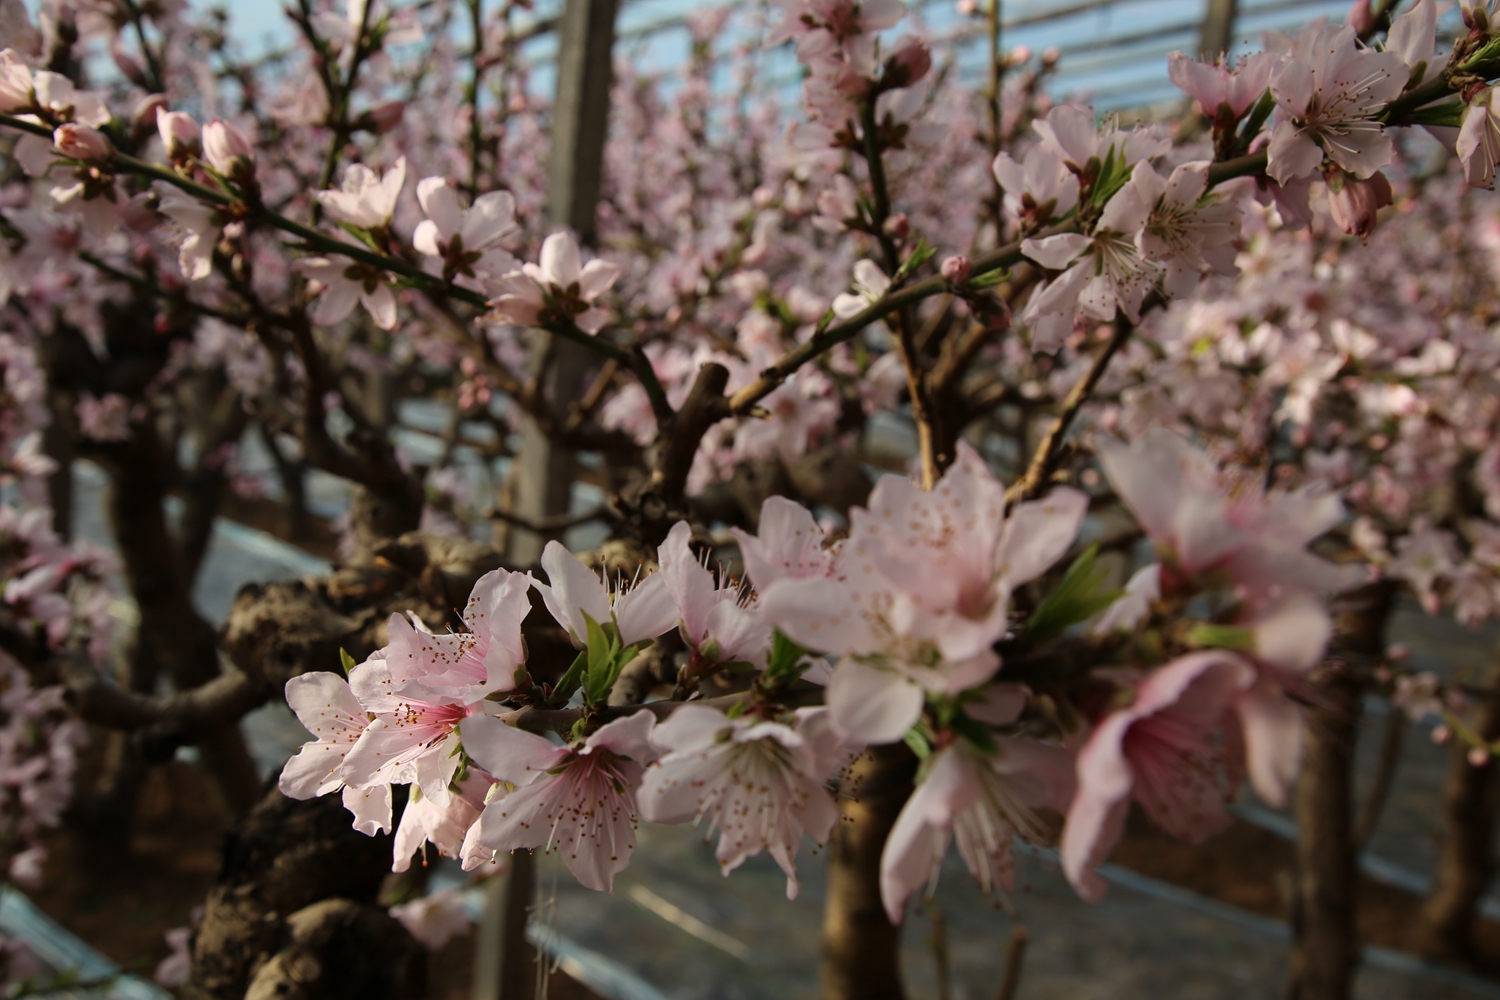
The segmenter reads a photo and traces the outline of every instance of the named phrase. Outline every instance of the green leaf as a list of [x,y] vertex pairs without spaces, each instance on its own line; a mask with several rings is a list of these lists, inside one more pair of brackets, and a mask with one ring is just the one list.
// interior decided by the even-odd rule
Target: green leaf
[[800,678],[806,667],[801,664],[808,652],[788,637],[779,628],[773,630],[773,637],[771,649],[765,673],[768,682],[778,685],[790,685]]
[[339,651],[340,659],[340,665],[347,678],[352,670],[357,664],[353,657],[342,646]]
[[1200,622],[1191,627],[1187,634],[1187,641],[1196,647],[1225,649],[1245,651],[1253,650],[1255,645],[1255,634],[1253,629],[1247,627]]
[[901,264],[893,278],[893,283],[902,281],[934,256],[937,248],[928,245],[924,237],[919,237],[917,245],[905,261]]
[[920,760],[926,760],[930,755],[932,751],[931,743],[919,727],[913,727],[903,736],[903,740]]
[[580,651],[576,658],[558,682],[554,689],[551,701],[555,705],[561,706],[566,704],[581,685],[584,672],[588,662],[588,656],[587,651]]
[[967,285],[971,290],[982,290],[994,287],[1011,278],[1011,271],[1007,269],[1001,269],[972,277],[968,280]]
[[1275,101],[1269,88],[1260,98],[1252,109],[1246,120],[1240,136],[1240,145],[1244,148],[1248,148],[1249,144],[1259,133],[1275,107]]
[[1097,562],[1098,546],[1093,544],[1073,562],[1055,589],[1046,597],[1029,618],[1021,637],[1021,642],[1027,644],[1042,642],[1058,636],[1069,627],[1093,616],[1107,607],[1123,594],[1122,590],[1103,590],[1106,572]]
[[1466,106],[1462,100],[1455,99],[1449,101],[1417,109],[1402,116],[1403,122],[1412,124],[1457,127],[1462,124],[1463,114]]

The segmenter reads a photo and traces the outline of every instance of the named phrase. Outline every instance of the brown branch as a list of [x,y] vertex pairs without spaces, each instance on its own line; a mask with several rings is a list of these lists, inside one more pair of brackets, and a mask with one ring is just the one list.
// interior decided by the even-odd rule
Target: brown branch
[[535,519],[529,519],[502,509],[492,509],[487,516],[493,520],[503,521],[540,535],[552,535],[592,521],[611,518],[615,515],[608,507],[600,506],[582,514],[557,515]]
[[151,727],[170,731],[175,735],[190,736],[237,723],[243,716],[266,702],[270,692],[266,684],[232,668],[202,686],[168,695],[141,694],[114,685],[99,674],[82,649],[68,651],[58,657],[58,671],[67,689],[67,698],[83,720],[111,729],[132,730]]
[[1073,388],[1064,401],[1063,407],[1037,448],[1025,475],[1007,490],[1007,502],[1013,503],[1033,499],[1041,493],[1049,481],[1069,428],[1081,409],[1101,380],[1111,360],[1129,339],[1136,327],[1121,314],[1116,319],[1112,336],[1096,356],[1088,372]]

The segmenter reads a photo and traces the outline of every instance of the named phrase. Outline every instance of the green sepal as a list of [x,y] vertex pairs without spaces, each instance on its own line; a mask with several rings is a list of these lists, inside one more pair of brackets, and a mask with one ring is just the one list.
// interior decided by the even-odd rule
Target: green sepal
[[341,668],[347,678],[357,664],[353,657],[342,647],[340,647],[339,654]]
[[1252,651],[1255,646],[1255,633],[1253,629],[1240,626],[1201,622],[1192,626],[1187,633],[1187,641],[1195,647],[1225,649],[1241,651]]
[[1000,269],[972,277],[966,283],[968,288],[972,290],[984,290],[998,285],[1010,279],[1012,272],[1008,269]]
[[900,282],[912,274],[935,255],[937,249],[929,245],[924,237],[919,237],[917,245],[906,259],[900,266],[893,278],[893,283]]
[[1022,644],[1033,644],[1055,638],[1072,625],[1086,620],[1106,608],[1123,594],[1123,589],[1103,590],[1106,574],[1104,568],[1098,565],[1098,545],[1092,545],[1076,558],[1054,590],[1046,596],[1027,621],[1021,636]]

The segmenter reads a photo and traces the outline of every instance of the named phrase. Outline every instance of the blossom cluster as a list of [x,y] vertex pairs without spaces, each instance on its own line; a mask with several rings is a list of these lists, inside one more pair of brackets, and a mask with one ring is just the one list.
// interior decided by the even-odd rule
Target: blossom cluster
[[[890,918],[899,922],[907,898],[932,882],[951,839],[983,888],[1013,886],[1011,843],[1017,834],[1046,844],[1056,831],[1043,816],[1065,816],[1060,843],[1067,872],[1086,896],[1102,890],[1093,870],[1116,842],[1132,799],[1168,832],[1195,841],[1223,828],[1241,774],[1272,804],[1282,804],[1299,756],[1301,712],[1288,696],[1321,658],[1332,624],[1320,598],[1351,583],[1348,574],[1305,549],[1340,518],[1339,502],[1325,494],[1260,492],[1231,481],[1181,438],[1162,432],[1103,452],[1111,483],[1154,541],[1161,561],[1142,569],[1116,599],[1086,573],[1070,573],[1023,618],[1015,597],[1074,547],[1090,498],[1071,488],[1008,507],[1003,486],[968,446],[931,492],[895,475],[882,479],[842,539],[829,540],[805,507],[775,496],[765,503],[757,536],[738,532],[740,557],[752,588],[699,562],[686,521],[677,523],[656,555],[657,569],[630,582],[603,579],[554,541],[541,558],[547,581],[499,569],[480,579],[462,615],[468,631],[433,635],[407,616],[391,616],[386,645],[347,674],[307,673],[288,682],[287,700],[314,736],[285,767],[281,789],[296,798],[340,791],[360,830],[391,829],[393,784],[412,787],[394,840],[398,871],[427,843],[471,869],[516,849],[554,849],[582,884],[606,891],[631,859],[637,821],[706,823],[721,834],[716,855],[726,873],[762,850],[777,860],[796,893],[796,856],[804,837],[825,842],[839,814],[828,783],[867,746],[906,741],[923,757],[918,787],[897,821],[882,862],[882,889]],[[1006,677],[1007,659],[1089,617],[1105,640],[1157,628],[1157,643],[1120,644],[1107,684],[1076,731],[1045,728],[1026,711],[1031,689]],[[750,684],[727,705],[669,702],[611,708],[608,696],[621,671],[652,641],[675,628],[685,648],[680,685],[737,669]],[[532,587],[579,648],[578,660],[553,690],[543,693],[528,675],[521,633]],[[527,716],[547,706],[577,704],[576,723],[561,741],[525,729]],[[825,706],[792,707],[796,681],[825,687]],[[1184,621],[1182,608],[1201,599],[1216,604],[1211,620]],[[1165,663],[1141,653],[1146,647],[1182,651]]]

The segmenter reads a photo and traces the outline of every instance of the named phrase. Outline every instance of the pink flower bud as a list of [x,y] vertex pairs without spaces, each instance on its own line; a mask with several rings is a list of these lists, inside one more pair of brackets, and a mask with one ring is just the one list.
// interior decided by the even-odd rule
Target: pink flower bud
[[967,17],[973,15],[978,11],[976,0],[957,0],[955,7],[956,12],[961,16]]
[[967,281],[972,271],[972,262],[964,255],[956,255],[945,258],[940,267],[940,271],[944,279],[952,283],[959,283]]
[[1393,204],[1393,193],[1390,183],[1383,173],[1378,171],[1366,180],[1360,180],[1339,170],[1332,171],[1327,180],[1331,213],[1335,222],[1344,233],[1359,236],[1364,242],[1376,226],[1379,209]]
[[896,213],[888,218],[883,225],[883,229],[886,234],[898,240],[904,240],[910,236],[911,230],[909,219],[905,213]]
[[233,179],[246,180],[254,176],[255,162],[251,145],[242,133],[228,123],[217,119],[203,128],[202,139],[203,147],[210,164],[219,172]]
[[1370,0],[1354,0],[1349,9],[1346,16],[1346,23],[1360,34],[1366,34],[1374,28],[1374,18],[1371,8]]
[[1481,746],[1472,748],[1468,751],[1467,758],[1470,764],[1475,767],[1482,767],[1489,763],[1491,756],[1489,748]]
[[926,42],[919,38],[910,35],[902,38],[897,44],[886,65],[886,71],[889,84],[896,87],[906,87],[918,82],[930,71],[932,63],[931,51]]
[[57,127],[54,133],[54,144],[57,151],[68,157],[83,160],[95,160],[105,158],[111,151],[112,147],[108,139],[99,131],[91,127],[70,123]]
[[1031,59],[1033,53],[1029,46],[1021,45],[1011,49],[1006,58],[1008,66],[1016,66],[1021,65],[1027,62]]
[[1439,724],[1432,729],[1431,738],[1434,743],[1441,745],[1447,743],[1452,737],[1452,731],[1450,727],[1445,724]]
[[366,113],[373,124],[373,130],[378,133],[383,134],[388,132],[400,125],[403,119],[406,106],[405,102],[401,100],[391,100],[377,104]]
[[174,111],[160,114],[157,120],[158,129],[165,152],[173,162],[182,162],[202,154],[202,133],[197,122],[189,114]]
[[110,45],[110,52],[116,66],[124,77],[132,83],[143,88],[147,86],[145,71],[140,62],[124,50],[119,40],[120,36],[116,36],[114,43]]
[[1050,46],[1042,52],[1042,61],[1044,65],[1050,67],[1056,64],[1060,59],[1061,52],[1057,46]]

